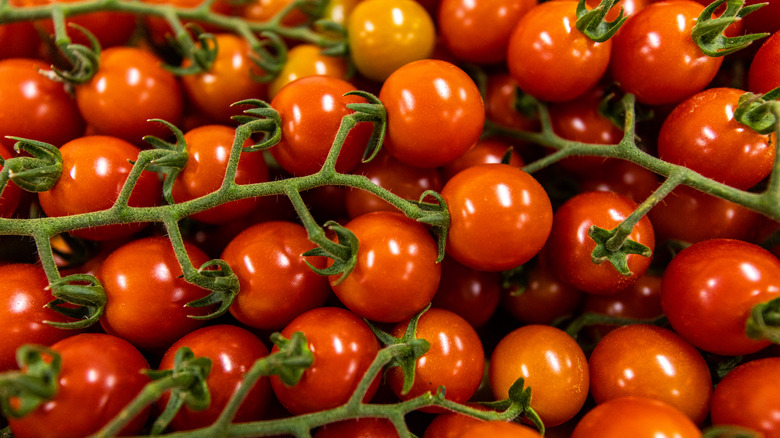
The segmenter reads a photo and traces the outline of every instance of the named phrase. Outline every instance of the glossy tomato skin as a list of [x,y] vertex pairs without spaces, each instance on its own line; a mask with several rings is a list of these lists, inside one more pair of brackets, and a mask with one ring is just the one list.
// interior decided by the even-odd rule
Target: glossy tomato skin
[[407,64],[392,73],[384,83],[378,97],[386,107],[388,123],[384,145],[395,158],[410,165],[421,167],[435,167],[443,165],[457,158],[474,146],[481,134],[485,118],[484,105],[478,89],[472,79],[460,68],[446,61],[427,59]]
[[[234,34],[221,33],[216,35],[216,43],[218,47],[217,55],[210,69],[205,72],[182,76],[181,81],[184,92],[197,109],[216,123],[223,124],[235,124],[231,117],[250,107],[244,105],[230,106],[236,102],[247,99],[266,99],[268,86],[264,83],[253,79],[253,74],[260,76],[263,72],[253,62],[249,56],[252,52],[246,39]],[[191,66],[191,61],[185,60],[181,66],[186,67]]]
[[269,83],[268,90],[269,96],[272,100],[282,87],[290,82],[303,77],[318,75],[335,77],[341,79],[346,79],[348,71],[347,61],[343,57],[323,55],[321,48],[313,44],[299,44],[289,50],[287,54],[287,60],[278,75]]
[[52,81],[39,73],[37,69],[50,70],[50,66],[44,62],[30,59],[8,59],[0,62],[0,98],[4,103],[0,109],[0,140],[7,148],[12,148],[15,141],[4,137],[9,136],[16,136],[50,143],[58,147],[82,134],[84,130],[84,122],[74,101],[66,91],[61,83]]
[[[49,216],[64,216],[108,209],[115,203],[133,166],[130,160],[137,161],[140,150],[131,143],[115,137],[95,135],[76,138],[60,147],[63,161],[63,171],[57,182],[50,190],[38,193],[38,199],[42,209]],[[156,173],[144,171],[134,187],[127,205],[134,207],[150,207],[160,203],[163,189]],[[73,235],[83,238],[95,240],[106,240],[130,236],[145,227],[146,223],[108,225],[71,231]]]
[[725,184],[742,189],[750,188],[765,178],[771,172],[774,160],[775,149],[770,143],[769,136],[757,133],[734,118],[734,112],[744,91],[731,88],[711,88],[698,93],[678,105],[665,120],[660,130],[658,142],[658,156],[665,161],[684,166]]
[[[9,180],[0,194],[0,217],[8,218],[13,216],[19,204],[22,194],[22,189],[17,186],[16,184]],[[10,150],[0,142],[0,156],[4,160],[8,160],[14,156]],[[0,170],[4,167],[0,165]]]
[[[407,400],[428,392],[435,393],[441,385],[446,388],[445,398],[458,403],[465,403],[474,395],[482,380],[485,364],[485,357],[481,341],[476,331],[466,320],[454,313],[444,309],[432,308],[425,312],[419,319],[416,334],[417,338],[427,340],[430,344],[430,348],[417,362],[415,369],[414,383],[409,393],[403,394],[403,373],[400,367],[391,368],[386,375],[389,388],[402,400]],[[408,322],[396,325],[390,334],[398,338],[403,336],[408,326]],[[440,412],[443,410],[424,408],[422,410]]]
[[487,119],[505,127],[528,131],[536,130],[538,125],[538,121],[531,117],[527,117],[517,110],[515,106],[517,102],[518,92],[518,86],[517,81],[508,73],[502,72],[498,72],[488,75],[485,93],[485,110]]
[[[765,93],[779,86],[780,86],[780,74],[775,67],[777,58],[780,54],[780,31],[776,31],[770,38],[763,42],[760,48],[752,59],[748,73],[748,90],[755,93]],[[780,2],[776,2],[776,9],[780,8]]]
[[707,364],[701,354],[692,346],[672,331],[656,326],[641,324],[632,324],[615,329],[598,342],[589,359],[590,381],[590,392],[597,404],[624,396],[634,396],[647,397],[665,402],[675,407],[685,414],[696,424],[701,424],[708,414],[710,397],[712,392],[712,382]]
[[780,388],[780,357],[770,357],[752,360],[742,364],[731,371],[718,383],[713,394],[711,409],[711,416],[713,425],[737,425],[749,428],[763,434],[764,438],[775,438],[780,437],[780,404],[777,395]]
[[552,224],[552,208],[549,198],[543,188],[532,176],[518,168],[503,164],[486,164],[468,168],[451,178],[440,192],[447,203],[451,218],[446,252],[459,262],[474,269],[490,271],[499,271],[514,268],[528,261],[541,250],[549,235]]
[[[104,314],[100,321],[102,328],[108,333],[123,338],[142,350],[161,350],[168,347],[184,335],[205,325],[205,321],[191,318],[187,315],[207,315],[210,308],[185,308],[186,303],[202,298],[208,294],[207,290],[189,283],[184,279],[169,240],[163,237],[148,237],[129,242],[113,251],[100,266],[97,277],[103,285],[107,296],[107,303]],[[206,254],[192,244],[184,244],[194,266],[199,267],[208,260]]]
[[745,332],[745,324],[753,306],[780,296],[780,261],[772,254],[756,245],[741,241],[725,239],[713,239],[694,244],[680,252],[670,263],[663,274],[661,288],[661,302],[663,310],[673,329],[694,346],[711,353],[732,356],[752,353],[769,346],[769,341],[750,339]]
[[522,16],[537,4],[536,0],[511,1],[501,0],[495,0],[479,2],[472,2],[461,0],[442,0],[439,5],[438,14],[438,23],[439,32],[445,44],[452,54],[463,61],[483,64],[502,62],[506,57],[509,38],[515,26]]
[[[646,273],[632,285],[614,294],[608,295],[585,294],[582,306],[582,313],[594,313],[618,318],[651,319],[659,317],[663,314],[660,298],[660,292],[661,276]],[[587,326],[588,333],[596,340],[600,339],[607,333],[618,327],[614,325],[598,325]]]
[[[280,333],[288,340],[293,333],[300,331],[306,335],[309,347],[314,355],[314,362],[304,373],[298,384],[294,386],[287,386],[276,376],[271,377],[272,389],[283,406],[291,413],[295,415],[328,409],[341,405],[348,400],[379,350],[380,346],[372,331],[361,318],[345,309],[329,307],[320,307],[306,312],[295,319]],[[366,394],[364,401],[370,400],[378,388],[379,381],[377,379]],[[277,346],[272,351],[277,351]]]
[[299,224],[283,221],[269,221],[250,226],[233,238],[222,253],[221,258],[229,264],[239,278],[240,292],[229,310],[234,317],[248,326],[268,330],[277,330],[282,328],[300,314],[324,304],[330,292],[327,278],[316,273],[307,265],[306,261],[319,268],[325,268],[326,260],[322,257],[302,257],[303,253],[314,248],[314,244],[309,241],[305,229]]
[[[170,347],[160,362],[159,369],[173,369],[176,352],[182,347],[189,347],[196,357],[208,357],[213,363],[206,381],[209,389],[211,401],[207,410],[195,411],[184,405],[171,422],[169,428],[174,431],[190,430],[208,426],[216,420],[241,382],[244,376],[256,361],[268,355],[269,351],[260,339],[249,331],[234,325],[219,324],[198,329],[184,336]],[[237,411],[234,422],[244,422],[261,420],[272,396],[269,380],[263,376],[252,388]],[[162,411],[170,398],[170,393],[166,392],[156,403]]]
[[[612,294],[629,286],[645,273],[652,258],[634,254],[628,254],[628,266],[633,275],[623,276],[607,261],[597,265],[591,261],[591,254],[597,243],[589,236],[588,231],[592,225],[608,230],[614,229],[637,208],[637,204],[625,197],[614,192],[582,192],[566,202],[556,211],[548,244],[548,252],[556,258],[552,268],[558,278],[587,293],[604,294]],[[652,252],[655,242],[652,223],[644,216],[634,227],[628,238],[649,247]]]
[[360,74],[376,82],[385,81],[394,71],[408,63],[427,58],[433,53],[436,32],[432,18],[421,4],[413,0],[390,1],[386,0],[364,0],[355,6],[347,21],[347,28],[351,58]]
[[624,91],[635,95],[638,102],[654,105],[680,102],[698,92],[711,82],[723,61],[722,57],[710,57],[704,54],[691,38],[689,33],[704,8],[701,4],[690,0],[683,1],[664,1],[651,4],[640,11],[627,21],[618,34],[613,39],[613,46],[610,64],[610,73]]
[[380,211],[362,215],[346,224],[346,228],[353,232],[359,242],[356,265],[353,271],[338,284],[339,274],[330,276],[329,280],[334,293],[345,306],[358,315],[373,321],[394,323],[407,320],[424,308],[432,299],[440,283],[441,267],[437,261],[437,246],[424,225],[396,212],[384,212]]
[[523,15],[511,34],[507,51],[507,64],[510,73],[522,90],[541,100],[556,102],[571,100],[595,86],[607,70],[610,61],[611,39],[601,43],[595,42],[575,28],[577,3],[573,1],[556,1],[540,4]]
[[0,25],[0,59],[21,58],[33,58],[37,57],[39,47],[41,42],[33,22],[24,22],[17,22]]
[[[41,404],[37,409],[20,419],[9,418],[9,423],[14,436],[22,438],[79,438],[95,433],[117,415],[143,388],[151,380],[140,371],[149,368],[149,364],[141,353],[128,342],[114,336],[98,333],[82,333],[62,340],[51,347],[61,356],[62,368],[58,378],[58,391],[54,398]],[[127,424],[121,432],[125,435],[139,434],[145,423],[150,410],[145,409]],[[89,408],[89,415],[84,415],[85,406]]]
[[43,270],[40,266],[29,264],[10,264],[0,266],[0,286],[3,290],[1,310],[0,329],[4,334],[0,339],[0,373],[16,368],[16,350],[23,344],[37,344],[49,346],[60,340],[77,333],[70,330],[56,328],[45,323],[43,321],[68,322],[69,319],[55,311],[44,306],[54,298],[48,288],[49,283]]
[[[184,136],[187,146],[188,160],[186,165],[176,178],[172,191],[174,202],[182,202],[204,196],[219,189],[222,185],[232,148],[235,132],[233,128],[222,125],[206,125],[188,131]],[[259,198],[246,198],[225,203],[207,210],[191,215],[193,219],[208,223],[224,223],[247,214],[257,207]],[[234,181],[238,184],[250,184],[268,181],[268,168],[261,152],[242,152],[239,160]],[[252,146],[252,141],[248,138],[242,146],[247,147]]]
[[445,181],[447,181],[462,170],[473,166],[482,164],[501,163],[507,153],[511,150],[510,156],[508,164],[514,167],[522,168],[524,164],[523,160],[513,143],[496,138],[482,138],[468,151],[460,157],[442,167],[441,172]]
[[[319,171],[330,150],[343,117],[353,113],[346,105],[352,103],[366,102],[363,98],[356,96],[344,96],[345,93],[357,90],[350,83],[337,78],[325,76],[311,76],[298,79],[288,84],[279,91],[271,102],[271,106],[278,111],[282,122],[282,140],[269,151],[283,169],[296,176],[308,175]],[[359,164],[373,128],[369,122],[362,122],[351,130],[340,152],[336,165],[337,172],[349,172]]]
[[165,139],[171,132],[163,124],[147,122],[150,118],[163,119],[177,126],[181,120],[183,111],[183,100],[179,81],[173,74],[162,67],[160,59],[149,52],[139,48],[129,47],[112,47],[101,52],[99,69],[90,81],[76,88],[76,102],[83,117],[95,133],[114,136],[139,144],[144,135],[154,135]]
[[314,438],[399,438],[398,432],[389,420],[382,418],[362,418],[354,420],[346,420],[332,423],[322,427],[314,434]]
[[511,422],[497,421],[490,421],[488,422],[483,422],[466,427],[457,437],[460,438],[476,437],[509,438],[539,438],[543,436],[535,430],[523,425]]
[[[647,199],[660,185],[656,174],[645,168],[626,160],[608,160],[598,167],[599,172],[592,172],[581,180],[579,186],[581,191],[609,191],[618,193],[627,197],[638,204]],[[655,225],[651,217],[651,222]]]
[[647,398],[630,396],[614,399],[599,405],[591,410],[579,421],[572,434],[572,438],[591,438],[596,436],[606,438],[623,438],[629,436],[639,438],[698,438],[702,436],[701,432],[695,424],[684,414],[675,408],[663,402]]
[[[74,15],[65,20],[68,35],[72,42],[90,47],[90,41],[82,32],[70,27],[71,23],[84,27],[98,40],[101,47],[106,48],[121,45],[128,42],[136,28],[135,16],[130,13],[114,11],[102,11],[84,14]],[[59,3],[72,3],[77,0],[19,0],[26,7],[43,6]],[[40,20],[35,22],[36,27],[42,32],[53,37],[55,32],[53,20]]]
[[441,264],[441,278],[438,289],[432,301],[433,306],[451,311],[466,319],[474,328],[479,327],[487,323],[498,307],[500,298],[500,287],[501,279],[500,274],[494,272],[480,271],[464,266],[446,255]]
[[587,360],[582,350],[575,340],[565,332],[552,326],[542,325],[526,325],[514,330],[501,339],[492,354],[489,367],[489,381],[496,400],[508,399],[508,391],[518,378],[523,377],[525,386],[532,388],[531,406],[541,418],[546,427],[554,427],[563,423],[574,417],[581,409],[587,397],[589,388],[589,374]]
[[444,412],[436,416],[426,428],[423,438],[457,438],[464,429],[472,425],[479,424],[484,421],[467,415],[454,412]]

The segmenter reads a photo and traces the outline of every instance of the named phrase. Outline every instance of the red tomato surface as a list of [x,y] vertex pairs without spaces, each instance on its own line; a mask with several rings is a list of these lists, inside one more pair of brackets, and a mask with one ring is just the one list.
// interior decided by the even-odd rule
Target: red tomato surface
[[361,418],[356,420],[347,420],[329,424],[321,428],[314,434],[314,438],[395,438],[399,437],[397,430],[389,420],[382,418]]
[[487,323],[495,312],[499,304],[501,279],[500,274],[494,272],[480,271],[464,266],[446,255],[441,264],[441,278],[438,289],[432,301],[433,306],[451,311],[466,319],[472,326],[479,327]]
[[[777,31],[768,39],[764,42],[753,58],[748,71],[748,89],[755,93],[765,93],[779,86],[780,86],[780,73],[776,67],[777,60],[780,55],[780,31]],[[780,8],[780,1],[774,1],[775,9]],[[759,10],[756,14],[763,14],[764,10]]]
[[425,430],[423,438],[457,438],[464,429],[472,425],[481,423],[484,421],[473,417],[455,412],[445,412],[437,415],[431,422]]
[[482,138],[468,151],[463,155],[444,166],[440,169],[446,182],[462,170],[477,165],[484,164],[501,163],[504,157],[512,147],[508,164],[515,167],[522,168],[524,163],[522,158],[513,144],[497,138]]
[[32,22],[16,22],[0,25],[0,59],[19,58],[34,58],[37,56],[39,47],[41,42],[36,29]]
[[702,436],[701,431],[687,416],[675,408],[661,401],[639,397],[621,397],[601,404],[591,410],[579,421],[572,434],[571,438],[590,438],[594,437],[609,438],[624,438],[630,436],[636,438],[697,438]]
[[[660,276],[647,273],[632,285],[614,294],[608,295],[585,294],[581,309],[583,313],[594,313],[619,318],[650,319],[657,318],[663,314],[660,299],[660,288],[661,280]],[[590,326],[586,329],[595,339],[599,339],[618,326],[613,325],[604,325],[599,324]]]
[[[85,27],[99,42],[100,46],[104,48],[126,44],[136,29],[136,16],[130,13],[107,10],[103,11],[76,15],[67,18],[65,22],[68,35],[72,43],[91,46],[89,39],[80,31],[70,27],[70,23]],[[25,7],[42,6],[60,3],[73,3],[79,0],[19,0]],[[41,20],[34,23],[44,35],[49,35],[53,38],[55,30],[53,20]]]
[[[299,44],[289,49],[286,62],[277,76],[268,84],[268,94],[272,100],[282,87],[291,82],[302,77],[318,75],[335,77],[341,79],[347,79],[347,62],[344,58],[336,56],[331,56],[323,54],[321,48],[313,44]],[[329,2],[330,7],[334,2]]]
[[516,109],[516,105],[519,91],[516,80],[508,73],[502,72],[489,74],[486,80],[485,101],[485,110],[487,119],[505,127],[521,130],[532,131],[537,128],[538,121],[531,117],[527,117]]
[[535,430],[525,426],[516,423],[499,421],[490,421],[472,425],[465,428],[457,437],[464,438],[475,437],[508,438],[539,438],[543,436]]

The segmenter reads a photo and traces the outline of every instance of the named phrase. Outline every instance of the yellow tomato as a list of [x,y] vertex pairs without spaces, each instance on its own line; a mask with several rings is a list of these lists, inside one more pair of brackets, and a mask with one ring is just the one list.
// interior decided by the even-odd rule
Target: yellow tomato
[[321,53],[321,49],[318,46],[310,44],[301,44],[289,50],[287,57],[287,61],[277,77],[269,84],[269,97],[273,98],[282,87],[288,83],[302,77],[317,75],[335,77],[341,79],[346,79],[348,68],[346,59],[342,57],[328,56]]

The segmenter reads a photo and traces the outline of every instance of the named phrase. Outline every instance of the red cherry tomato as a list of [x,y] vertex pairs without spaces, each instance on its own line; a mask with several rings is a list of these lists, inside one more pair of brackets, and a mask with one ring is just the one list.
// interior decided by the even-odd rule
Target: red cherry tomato
[[[271,377],[272,389],[283,406],[290,412],[296,415],[333,408],[346,402],[352,394],[379,350],[379,343],[366,323],[358,316],[344,309],[329,307],[320,307],[304,313],[295,319],[282,331],[282,335],[289,339],[292,334],[299,331],[306,335],[309,348],[314,355],[314,362],[304,373],[296,386],[287,386],[276,376]],[[375,380],[363,400],[369,401],[378,388],[379,380]],[[271,351],[278,351],[276,347]]]
[[545,325],[526,325],[511,332],[501,339],[492,354],[489,367],[489,380],[495,399],[508,399],[508,391],[518,378],[524,378],[524,384],[532,390],[531,406],[539,416],[546,427],[552,427],[562,424],[575,416],[581,409],[588,394],[589,386],[588,364],[583,351],[573,338],[563,331],[554,327]]
[[697,243],[681,251],[670,263],[663,274],[661,288],[661,301],[663,310],[673,329],[694,346],[708,352],[724,355],[739,355],[753,353],[769,345],[769,341],[750,339],[745,332],[745,324],[753,306],[780,296],[780,261],[772,254],[758,246],[742,241],[723,239],[714,239]]
[[474,269],[492,271],[499,271],[514,268],[526,262],[539,252],[547,239],[552,225],[552,209],[549,198],[543,188],[532,176],[517,168],[504,164],[486,164],[471,167],[457,174],[446,183],[441,193],[447,204],[451,217],[447,246],[447,253],[459,262]]
[[339,283],[340,274],[330,276],[331,287],[343,304],[361,317],[380,322],[398,322],[410,319],[430,302],[437,290],[441,273],[441,266],[437,261],[437,246],[425,226],[399,213],[379,211],[362,215],[346,224],[346,228],[353,232],[359,242],[356,265],[353,271]]
[[[99,333],[82,333],[65,339],[53,345],[52,349],[61,355],[62,367],[58,378],[58,390],[54,398],[41,404],[34,411],[19,419],[9,418],[9,424],[15,437],[24,438],[77,438],[91,435],[99,430],[118,414],[132,400],[136,397],[150,379],[140,371],[149,368],[149,364],[141,353],[128,342],[116,337]],[[150,410],[145,409],[128,423],[122,431],[124,435],[139,434],[146,422]],[[84,415],[84,408],[89,408],[89,415]]]
[[577,1],[557,1],[539,4],[524,15],[517,24],[510,37],[507,55],[507,65],[511,74],[521,89],[540,100],[558,102],[570,100],[584,93],[597,84],[607,70],[610,61],[611,39],[598,44],[575,28]]
[[512,148],[508,164],[514,167],[522,168],[524,164],[523,160],[515,147],[509,142],[495,138],[483,138],[478,141],[475,146],[460,157],[454,160],[441,168],[443,175],[445,181],[450,179],[460,171],[473,166],[482,164],[501,163],[505,155]]
[[571,438],[588,438],[597,436],[604,438],[624,438],[628,436],[639,438],[698,438],[702,436],[701,431],[687,416],[675,408],[663,402],[647,398],[629,396],[614,399],[599,405],[591,410],[579,421],[572,434]]
[[[407,400],[428,392],[435,393],[441,385],[446,388],[445,398],[458,403],[465,403],[474,395],[482,380],[485,364],[485,356],[480,338],[472,326],[464,319],[452,312],[442,309],[432,308],[423,314],[418,321],[416,334],[417,338],[427,340],[430,344],[430,349],[417,361],[413,386],[407,394],[402,393],[404,376],[400,367],[390,368],[386,376],[389,387],[401,400]],[[400,338],[406,332],[408,321],[395,326],[391,332],[393,336]],[[423,408],[423,410],[441,411],[437,409]]]
[[327,277],[321,276],[310,269],[306,261],[319,268],[325,268],[326,260],[322,257],[303,257],[302,254],[315,246],[308,240],[306,230],[299,224],[281,221],[269,221],[250,226],[232,239],[223,252],[221,258],[229,264],[239,278],[240,291],[229,310],[234,317],[248,326],[262,329],[275,330],[281,329],[300,314],[324,304],[330,292]]
[[0,59],[21,58],[35,58],[38,54],[39,47],[41,43],[38,33],[33,23],[24,21],[26,22],[17,22],[0,25]]
[[329,424],[321,428],[314,434],[314,438],[399,438],[398,432],[389,420],[382,418],[361,418],[354,420],[347,420]]
[[455,436],[461,438],[476,437],[509,438],[539,438],[543,436],[535,430],[525,426],[516,423],[499,421],[491,421],[489,422],[483,422],[469,426],[462,430],[460,434]]
[[780,401],[777,396],[780,386],[780,357],[768,357],[749,361],[740,365],[728,373],[716,386],[713,394],[711,406],[711,416],[713,425],[736,425],[746,427],[761,433],[765,438],[775,438],[780,437]]
[[[776,61],[780,55],[780,31],[776,31],[769,39],[764,42],[753,58],[748,71],[748,89],[755,93],[765,93],[780,86],[780,74],[775,67]],[[780,2],[775,1],[775,9],[780,8]],[[757,14],[763,14],[764,10],[760,10]]]
[[[206,321],[190,318],[189,315],[206,315],[210,308],[187,308],[184,304],[204,297],[209,292],[180,278],[182,271],[176,259],[170,242],[165,237],[148,237],[129,242],[112,252],[101,265],[97,276],[103,285],[107,296],[107,303],[104,314],[100,321],[102,327],[106,332],[120,337],[145,350],[158,350],[166,348],[186,334],[204,325]],[[187,243],[186,250],[194,266],[199,267],[208,260],[207,255],[193,245]]]
[[[659,186],[658,178],[656,174],[645,168],[626,160],[608,160],[598,166],[598,172],[590,172],[580,183],[580,191],[609,191],[618,193],[627,197],[636,203],[640,203],[648,198]],[[651,215],[651,222],[655,225]]]
[[441,264],[441,278],[438,289],[432,301],[432,306],[452,311],[465,319],[475,328],[486,324],[495,312],[499,304],[500,294],[500,277],[498,273],[474,270],[459,263],[450,257],[445,257]]
[[445,412],[437,415],[431,422],[425,430],[423,438],[457,438],[464,429],[472,425],[479,424],[484,421],[467,415],[454,412]]
[[478,89],[473,81],[463,70],[446,61],[427,59],[406,64],[391,74],[384,83],[378,96],[386,107],[388,124],[384,145],[395,158],[410,165],[421,167],[435,167],[443,165],[462,155],[478,141],[484,124],[484,105]]
[[527,117],[517,110],[516,106],[518,95],[518,88],[516,80],[508,73],[499,72],[488,75],[485,96],[485,110],[487,119],[505,127],[527,131],[533,131],[537,129],[538,121],[531,117]]
[[[585,294],[582,306],[582,313],[594,313],[618,318],[651,319],[659,317],[663,314],[660,299],[660,288],[661,280],[660,276],[647,273],[632,285],[614,294],[608,295]],[[593,338],[598,340],[618,326],[597,324],[588,326],[586,330]]]
[[[87,46],[91,45],[89,39],[81,32],[69,27],[70,23],[84,27],[98,40],[102,48],[117,46],[127,43],[136,29],[136,20],[134,15],[129,13],[107,10],[103,11],[76,15],[67,18],[65,22],[68,35],[73,43]],[[79,0],[21,0],[25,7],[44,6],[60,3],[73,3]],[[34,24],[46,35],[54,35],[54,25],[52,20],[39,20]]]
[[[250,332],[237,326],[219,324],[199,329],[184,336],[171,346],[163,357],[158,369],[173,369],[176,352],[182,347],[189,347],[196,357],[208,357],[213,363],[206,381],[210,395],[210,405],[206,410],[194,411],[184,405],[170,423],[170,429],[176,431],[189,430],[205,427],[215,422],[245,375],[257,360],[268,355],[269,351],[260,339]],[[234,422],[258,421],[262,418],[272,396],[269,380],[262,377],[251,389],[237,411]],[[159,408],[163,410],[170,397],[170,393],[166,392],[156,403]]]
[[[133,166],[130,160],[137,160],[140,149],[121,139],[107,136],[88,136],[75,139],[63,145],[60,149],[63,161],[63,170],[59,180],[51,189],[38,194],[38,199],[42,209],[49,216],[64,216],[108,209],[114,204]],[[158,204],[162,196],[161,184],[156,173],[144,171],[134,187],[128,202],[129,207],[150,207]],[[130,236],[149,224],[145,223],[111,225],[75,230],[70,233],[81,238],[97,240],[105,240]]]

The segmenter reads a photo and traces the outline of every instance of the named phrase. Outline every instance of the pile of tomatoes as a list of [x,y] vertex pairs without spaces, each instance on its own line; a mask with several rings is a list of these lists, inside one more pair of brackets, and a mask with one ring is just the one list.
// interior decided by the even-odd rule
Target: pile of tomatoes
[[[272,333],[304,333],[314,360],[294,386],[276,375],[262,378],[249,392],[230,423],[260,422],[332,410],[344,404],[362,383],[364,403],[377,403],[377,418],[343,419],[309,431],[315,437],[514,437],[546,436],[583,438],[736,436],[780,437],[780,336],[776,334],[780,299],[776,154],[780,49],[780,0],[744,15],[737,0],[704,14],[706,5],[690,0],[621,0],[590,25],[577,18],[598,5],[564,0],[331,0],[319,6],[317,22],[304,0],[213,1],[196,14],[197,0],[126,2],[96,2],[82,13],[77,0],[12,0],[13,11],[66,10],[68,41],[61,42],[62,23],[41,17],[0,24],[0,153],[4,165],[30,158],[34,145],[49,144],[61,156],[61,169],[12,174],[0,197],[0,333],[0,419],[16,437],[79,437],[96,433],[132,402],[158,371],[178,367],[182,347],[210,360],[207,399],[168,391],[125,425],[122,434],[148,434],[170,400],[184,404],[163,428],[167,433],[205,428],[216,421],[253,363],[280,349],[267,341]],[[466,405],[516,398],[518,379],[532,392],[529,404],[514,422],[488,421],[430,406],[406,415],[404,428],[393,422],[393,404],[443,390],[447,400]],[[398,365],[368,383],[363,377],[389,337],[401,338],[417,315],[416,336],[431,345],[414,366],[413,385]],[[190,306],[211,292],[184,279],[187,272],[219,259],[240,284],[229,311],[208,320],[218,304]],[[83,317],[79,302],[53,301],[50,281],[69,276],[78,287],[88,280],[106,294],[98,325],[60,328]],[[27,407],[12,381],[61,360],[55,387],[22,385],[40,399]],[[238,162],[230,160],[237,127],[259,108],[272,129],[246,139]],[[755,130],[735,120],[739,99],[747,92],[770,109],[757,118],[770,128]],[[280,31],[275,64],[253,52],[265,26]],[[585,147],[593,156],[570,155],[529,174],[522,168],[565,148]],[[718,194],[739,192],[733,202],[685,186],[694,171]],[[641,153],[669,163],[662,176],[636,164]],[[344,117],[357,117],[355,126],[337,141],[338,160],[328,160]],[[775,197],[757,212],[738,204],[763,192]],[[345,40],[349,53],[324,54],[316,42]],[[155,149],[167,152],[138,174],[139,153]],[[727,38],[692,27],[719,18]],[[725,56],[712,46],[756,40]],[[324,234],[338,244],[331,253],[312,243]],[[605,102],[632,102],[636,101],[610,117]],[[368,162],[366,146],[381,137],[382,149]],[[277,133],[279,142],[262,152],[252,147]],[[363,182],[333,184],[340,175],[365,175]],[[95,218],[85,227],[68,227],[68,217]],[[212,56],[205,72],[193,67],[195,56]],[[223,194],[212,205],[192,203],[219,190]],[[603,148],[623,148],[621,159],[604,158]],[[179,14],[173,27],[156,8]],[[42,350],[17,350],[28,343],[50,347]],[[120,198],[127,208],[108,216]],[[174,249],[178,237],[189,264]],[[177,52],[168,36],[179,31]],[[428,212],[412,219],[400,211]],[[131,192],[124,183],[137,176]]]

